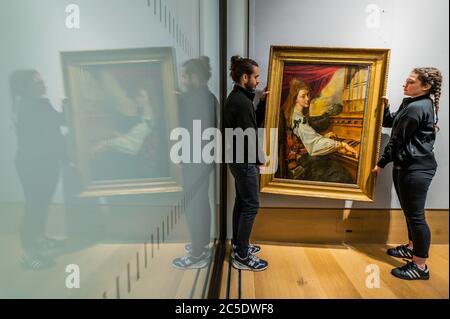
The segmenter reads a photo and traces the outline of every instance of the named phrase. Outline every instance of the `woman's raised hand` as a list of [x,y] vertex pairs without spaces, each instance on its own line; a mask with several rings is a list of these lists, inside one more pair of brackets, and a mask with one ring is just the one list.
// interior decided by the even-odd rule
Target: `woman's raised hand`
[[376,166],[372,169],[372,173],[378,175],[380,175],[382,173],[383,169],[377,165],[378,166]]

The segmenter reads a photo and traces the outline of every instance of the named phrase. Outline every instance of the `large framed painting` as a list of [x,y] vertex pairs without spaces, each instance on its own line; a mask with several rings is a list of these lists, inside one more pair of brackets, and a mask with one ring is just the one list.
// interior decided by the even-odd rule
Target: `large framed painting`
[[65,111],[71,128],[71,156],[78,169],[81,185],[80,197],[128,195],[181,191],[181,176],[180,168],[171,162],[169,156],[170,131],[178,124],[176,89],[176,66],[172,48],[141,48],[136,49],[72,52],[61,53],[66,93],[69,103]]
[[376,178],[370,171],[376,164],[380,149],[382,116],[381,98],[386,90],[390,52],[388,49],[355,49],[273,46],[271,50],[269,82],[269,94],[265,128],[277,129],[277,138],[266,144],[266,153],[271,155],[269,174],[261,175],[261,192],[268,193],[363,201],[373,201]]

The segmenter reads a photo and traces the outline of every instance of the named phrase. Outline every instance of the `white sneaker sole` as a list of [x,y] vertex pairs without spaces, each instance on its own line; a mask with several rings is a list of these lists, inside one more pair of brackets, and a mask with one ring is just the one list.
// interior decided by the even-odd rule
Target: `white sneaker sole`
[[240,270],[246,270],[256,272],[260,272],[265,270],[268,268],[268,264],[267,266],[263,268],[257,269],[252,268],[239,262],[234,259],[233,258],[232,264],[233,268]]
[[189,266],[184,267],[180,266],[177,265],[172,263],[172,266],[177,269],[180,270],[200,269],[207,267],[208,263],[208,261],[203,261],[196,263]]

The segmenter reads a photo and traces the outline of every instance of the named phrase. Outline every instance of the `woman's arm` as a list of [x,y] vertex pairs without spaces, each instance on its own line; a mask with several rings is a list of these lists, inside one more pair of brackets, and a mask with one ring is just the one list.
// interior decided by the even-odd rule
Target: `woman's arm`
[[312,127],[307,124],[302,124],[296,123],[293,129],[293,133],[300,139],[307,150],[310,156],[320,156],[327,155],[333,153],[339,149],[341,143],[332,139],[326,138],[321,135],[315,131]]
[[145,123],[140,123],[131,129],[131,131],[126,134],[121,135],[110,139],[105,140],[99,143],[96,148],[97,152],[106,150],[108,149],[131,155],[136,155],[141,148],[145,140],[145,138],[151,134],[152,126]]
[[399,122],[391,133],[391,137],[388,144],[385,149],[382,156],[378,163],[379,168],[384,168],[386,165],[394,160],[395,152],[399,152],[404,144],[409,140],[412,135],[420,125],[420,107],[410,105],[405,113],[401,115]]
[[[392,113],[390,111],[390,106],[389,99],[386,95],[381,98],[382,102],[382,106],[384,107],[384,113],[382,126],[386,128],[392,128],[395,118],[399,111]],[[403,109],[402,108],[402,106],[401,106],[399,110]]]
[[390,111],[390,107],[389,105],[384,109],[384,113],[382,126],[386,128],[392,128],[394,120],[397,114],[397,112],[391,113]]

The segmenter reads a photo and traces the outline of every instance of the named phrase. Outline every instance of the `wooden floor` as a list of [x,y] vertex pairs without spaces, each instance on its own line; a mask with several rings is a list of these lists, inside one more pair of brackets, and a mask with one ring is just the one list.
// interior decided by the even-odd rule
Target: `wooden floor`
[[[1,268],[3,275],[0,276],[0,299],[22,298],[57,299],[157,299],[200,299],[206,297],[208,285],[212,264],[202,269],[186,270],[185,271],[174,269],[171,264],[173,259],[184,255],[184,244],[176,243],[163,243],[153,249],[148,245],[147,250],[147,259],[144,245],[130,244],[100,244],[58,257],[56,265],[50,269],[38,271],[27,270],[20,267],[18,258],[11,259],[6,266],[4,262]],[[80,289],[66,289],[65,284],[66,277],[65,266],[76,263],[80,268]]]
[[[56,263],[53,267],[45,270],[35,271],[21,267],[20,259],[22,255],[22,250],[18,236],[14,233],[6,234],[0,231],[0,299],[21,299],[25,298],[54,299],[165,299],[200,299],[206,297],[212,269],[212,261],[204,269],[184,270],[175,269],[172,265],[173,259],[186,255],[184,246],[188,242],[179,239],[189,238],[184,215],[180,216],[169,234],[168,227],[162,227],[159,235],[145,243],[129,243],[123,242],[109,243],[103,242],[82,244],[73,239],[69,240],[65,249],[52,256]],[[80,289],[67,289],[65,283],[67,274],[66,267],[74,263],[80,267]]]
[[[393,277],[390,273],[391,269],[404,264],[403,260],[390,257],[386,255],[386,245],[336,245],[330,246],[320,245],[280,244],[268,243],[262,245],[261,258],[269,261],[269,268],[263,272],[238,271],[230,267],[228,257],[224,267],[221,294],[221,298],[238,299],[359,299],[432,299],[449,298],[449,245],[432,245],[430,253],[431,257],[428,262],[431,276],[430,281],[404,281]],[[377,283],[371,280],[374,269],[379,269],[379,288],[368,288],[365,282]]]

